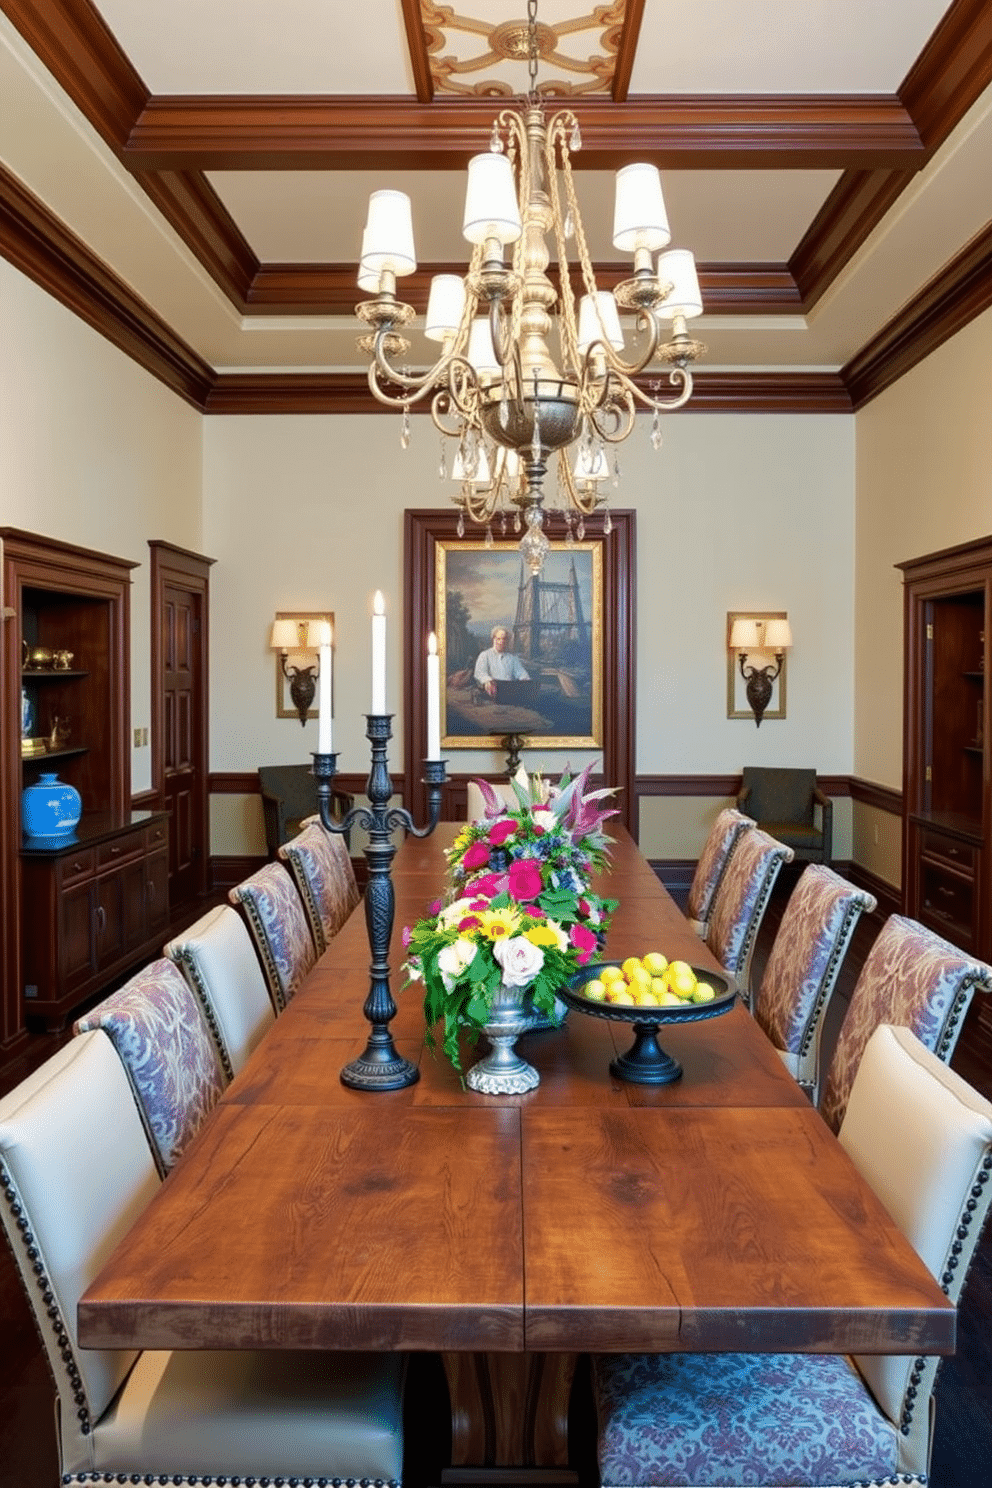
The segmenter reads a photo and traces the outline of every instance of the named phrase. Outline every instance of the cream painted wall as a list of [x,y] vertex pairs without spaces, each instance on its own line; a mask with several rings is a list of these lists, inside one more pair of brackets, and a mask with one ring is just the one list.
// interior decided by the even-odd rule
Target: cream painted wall
[[[148,539],[161,539],[195,551],[201,547],[202,417],[47,294],[0,258],[0,523],[135,561],[131,597],[131,691],[132,727],[147,726],[150,714],[150,604]],[[132,750],[132,789],[137,792],[150,786],[150,748]]]
[[[823,773],[846,773],[851,766],[853,599],[853,419],[838,417],[685,415],[668,420],[663,450],[652,450],[647,419],[621,450],[622,482],[615,504],[637,509],[638,771],[644,773],[734,773],[745,764],[814,764]],[[389,763],[395,774],[402,766],[402,655],[403,509],[444,506],[451,488],[437,480],[438,437],[425,417],[414,418],[410,450],[400,448],[398,416],[208,418],[204,431],[205,549],[218,561],[212,571],[212,769],[228,772],[305,759],[316,746],[316,724],[274,718],[274,656],[266,647],[275,610],[334,610],[335,745],[342,771],[365,771],[369,759],[363,715],[370,701],[370,597],[379,586],[388,604],[387,703],[396,713]],[[788,719],[755,724],[726,719],[726,611],[764,608],[788,610],[796,644],[789,662]],[[695,848],[676,820],[645,845],[654,856],[687,857]],[[499,768],[500,756],[458,751],[452,768],[484,772]],[[238,808],[214,816],[226,845],[213,850],[233,852]],[[537,749],[528,762],[557,771],[565,757]]]
[[[854,775],[899,791],[902,787],[903,585],[897,563],[992,533],[992,395],[988,370],[992,361],[992,310],[978,318],[856,415],[856,471],[855,652]],[[856,803],[854,833],[855,858],[891,883],[901,883],[898,822]]]

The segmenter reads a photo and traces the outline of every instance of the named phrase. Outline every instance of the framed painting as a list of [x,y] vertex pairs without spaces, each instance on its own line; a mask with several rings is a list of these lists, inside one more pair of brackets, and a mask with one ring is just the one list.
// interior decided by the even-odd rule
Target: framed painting
[[602,748],[602,545],[588,540],[551,550],[539,575],[528,572],[515,541],[499,541],[488,547],[481,541],[441,538],[435,544],[434,611],[441,665],[442,748],[498,748],[502,737],[512,733],[541,741],[547,748]]
[[476,532],[458,537],[456,511],[409,510],[405,511],[405,672],[409,685],[405,715],[406,800],[415,804],[426,801],[418,767],[426,752],[426,654],[421,641],[427,631],[435,631],[442,660],[442,747],[445,751],[502,749],[504,737],[514,733],[547,749],[601,750],[603,780],[618,788],[625,825],[634,820],[635,512],[611,511],[612,532],[603,533],[601,519],[587,520],[584,539],[571,545],[554,540],[539,581],[532,583],[514,541],[500,541],[487,549]]

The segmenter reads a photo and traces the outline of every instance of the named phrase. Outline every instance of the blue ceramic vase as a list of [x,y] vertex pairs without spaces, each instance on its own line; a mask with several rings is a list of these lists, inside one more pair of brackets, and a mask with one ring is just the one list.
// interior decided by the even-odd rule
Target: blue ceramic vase
[[22,793],[22,828],[27,835],[33,837],[63,836],[71,833],[78,824],[81,814],[81,796],[73,786],[58,780],[56,773],[42,773],[37,782],[26,787]]

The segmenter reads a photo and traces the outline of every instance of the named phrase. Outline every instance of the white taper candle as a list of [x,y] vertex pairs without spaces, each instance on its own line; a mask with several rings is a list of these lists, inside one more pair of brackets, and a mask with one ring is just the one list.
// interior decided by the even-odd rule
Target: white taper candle
[[386,713],[385,690],[386,623],[384,599],[382,592],[377,590],[374,597],[372,624],[372,688],[371,711],[372,715],[381,715]]
[[428,638],[427,673],[427,745],[426,758],[430,760],[439,760],[441,756],[440,733],[440,708],[439,657],[437,653],[437,639],[435,633],[431,632]]

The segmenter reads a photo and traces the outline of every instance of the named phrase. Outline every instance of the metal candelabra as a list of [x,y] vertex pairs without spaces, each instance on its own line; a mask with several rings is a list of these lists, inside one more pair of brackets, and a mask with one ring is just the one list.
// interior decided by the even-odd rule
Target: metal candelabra
[[438,823],[446,774],[446,761],[425,759],[423,779],[428,788],[429,822],[423,827],[416,826],[405,807],[387,808],[393,792],[387,765],[387,745],[391,735],[391,714],[368,714],[366,736],[370,740],[372,757],[366,792],[370,805],[354,807],[340,822],[332,817],[332,794],[337,754],[313,753],[313,772],[317,781],[319,814],[325,830],[342,834],[357,824],[369,834],[365,854],[368,866],[368,882],[365,894],[365,914],[371,952],[370,988],[362,1010],[372,1029],[363,1054],[340,1070],[342,1083],[360,1090],[394,1090],[416,1083],[420,1070],[396,1051],[389,1025],[398,1010],[390,992],[388,954],[393,925],[395,899],[390,866],[396,850],[391,836],[399,828],[421,839],[431,834]]

